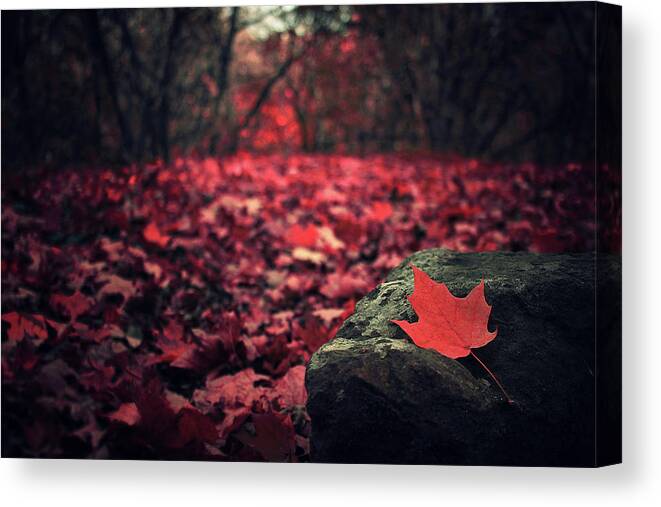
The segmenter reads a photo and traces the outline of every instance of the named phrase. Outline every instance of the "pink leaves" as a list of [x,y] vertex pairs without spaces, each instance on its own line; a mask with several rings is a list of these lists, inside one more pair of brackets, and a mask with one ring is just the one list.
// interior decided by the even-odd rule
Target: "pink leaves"
[[[300,365],[289,369],[287,373],[277,381],[273,381],[269,376],[257,374],[251,369],[244,370],[234,375],[208,380],[205,388],[197,390],[193,397],[195,402],[205,413],[212,414],[222,410],[225,416],[219,428],[219,436],[223,439],[229,439],[233,433],[235,438],[252,448],[265,459],[278,461],[291,460],[295,449],[295,434],[292,420],[288,413],[280,412],[304,406],[307,396],[304,385],[305,367]],[[253,424],[252,430],[246,429],[240,430],[243,424],[250,417]]]
[[[307,460],[308,422],[305,413],[304,366],[314,352],[333,337],[357,302],[412,252],[425,248],[444,247],[462,251],[531,250],[544,252],[593,249],[592,205],[581,190],[590,172],[498,165],[429,156],[374,155],[363,158],[338,155],[257,156],[244,153],[224,160],[177,158],[167,167],[160,163],[116,169],[59,170],[19,190],[32,194],[33,209],[28,212],[3,193],[3,280],[2,389],[16,414],[37,414],[38,421],[20,419],[31,439],[56,456],[71,439],[79,439],[89,456],[161,453],[178,458]],[[466,354],[465,345],[455,345],[447,354]],[[24,392],[38,393],[33,400],[23,399]]]

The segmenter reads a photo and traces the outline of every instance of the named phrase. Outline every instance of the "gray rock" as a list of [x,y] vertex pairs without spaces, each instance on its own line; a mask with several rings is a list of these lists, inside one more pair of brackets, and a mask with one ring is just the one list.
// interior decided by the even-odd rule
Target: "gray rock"
[[[312,420],[312,460],[322,462],[407,463],[492,465],[591,466],[598,464],[595,444],[616,447],[617,442],[598,441],[596,416],[604,416],[602,434],[617,441],[619,374],[595,376],[595,318],[599,316],[599,347],[616,356],[619,350],[621,321],[620,282],[621,260],[615,257],[601,258],[597,268],[594,254],[550,254],[504,253],[460,254],[442,250],[426,250],[413,255],[390,273],[385,282],[364,297],[333,339],[314,354],[307,368],[308,410]],[[499,328],[496,340],[474,351],[500,379],[515,403],[510,406],[487,374],[471,357],[453,360],[415,345],[391,319],[417,319],[406,298],[413,290],[413,278],[409,262],[424,270],[436,281],[444,282],[455,296],[463,297],[484,277],[487,301],[493,306],[489,329]],[[595,408],[597,395],[611,398],[609,415]],[[595,287],[599,288],[607,313],[595,313]],[[617,371],[617,360],[609,364]]]

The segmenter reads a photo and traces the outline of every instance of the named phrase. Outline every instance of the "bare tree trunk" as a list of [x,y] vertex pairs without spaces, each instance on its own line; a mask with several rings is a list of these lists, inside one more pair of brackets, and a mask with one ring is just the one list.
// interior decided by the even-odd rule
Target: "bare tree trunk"
[[298,89],[290,79],[287,79],[287,86],[293,91],[293,107],[299,128],[301,140],[301,151],[308,152],[312,151],[312,145],[308,131],[308,120],[305,108],[301,103],[301,96]]
[[[231,64],[234,41],[237,33],[238,33],[239,7],[233,7],[231,12],[228,33],[224,40],[220,37],[220,44],[221,48],[219,58],[219,66],[217,80],[216,79],[218,92],[215,98],[214,105],[214,112],[213,117],[215,121],[218,117],[220,112],[220,104],[228,89],[229,76],[229,72]],[[208,151],[213,155],[216,151],[220,136],[218,128],[216,128],[210,139]]]
[[133,139],[130,126],[121,108],[119,101],[119,96],[114,73],[101,29],[97,10],[86,10],[85,17],[87,21],[88,33],[90,47],[105,76],[111,101],[114,109],[123,143],[122,150],[124,155],[132,155],[133,149]]
[[170,118],[170,104],[169,89],[175,73],[174,63],[174,50],[186,16],[186,11],[181,9],[174,9],[174,18],[171,25],[167,40],[165,60],[163,73],[160,85],[161,94],[161,98],[159,110],[159,138],[162,156],[165,162],[169,164],[171,155],[170,150],[169,124]]
[[217,82],[218,88],[218,93],[216,103],[216,115],[218,112],[219,104],[227,89],[228,85],[228,79],[232,56],[233,43],[238,30],[238,23],[239,7],[233,7],[230,18],[230,23],[227,37],[222,44],[219,60],[219,70]]
[[120,10],[113,12],[114,18],[120,29],[122,45],[128,52],[130,62],[129,83],[133,93],[137,95],[141,106],[140,120],[136,139],[134,141],[136,153],[143,157],[148,140],[151,136],[151,156],[155,158],[159,154],[154,149],[154,139],[158,137],[158,133],[155,127],[155,97],[148,92],[149,87],[143,85],[142,80],[144,74],[147,80],[155,77],[147,72],[145,65],[138,52],[128,23],[126,11]]

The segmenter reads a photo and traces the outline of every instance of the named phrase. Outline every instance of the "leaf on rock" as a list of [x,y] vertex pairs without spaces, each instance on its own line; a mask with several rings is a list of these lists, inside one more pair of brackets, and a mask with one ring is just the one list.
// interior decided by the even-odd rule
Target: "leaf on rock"
[[464,299],[453,296],[444,284],[435,282],[423,271],[412,265],[414,276],[414,292],[407,298],[418,316],[418,321],[413,323],[402,320],[392,320],[420,347],[436,350],[443,355],[454,359],[470,355],[471,349],[484,346],[496,337],[497,331],[490,332],[487,325],[492,306],[487,304],[484,293],[484,283],[483,279]]

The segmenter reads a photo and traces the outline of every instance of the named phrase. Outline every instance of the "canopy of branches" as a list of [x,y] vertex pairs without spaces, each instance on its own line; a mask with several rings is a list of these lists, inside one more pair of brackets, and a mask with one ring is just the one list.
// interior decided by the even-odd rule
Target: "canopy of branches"
[[170,160],[176,155],[229,153],[244,149],[255,151],[329,151],[356,154],[379,151],[430,150],[501,160],[529,160],[550,163],[589,159],[594,151],[594,64],[593,9],[587,4],[501,6],[484,4],[452,6],[269,7],[2,12],[3,154],[6,169],[27,163],[44,164]]

